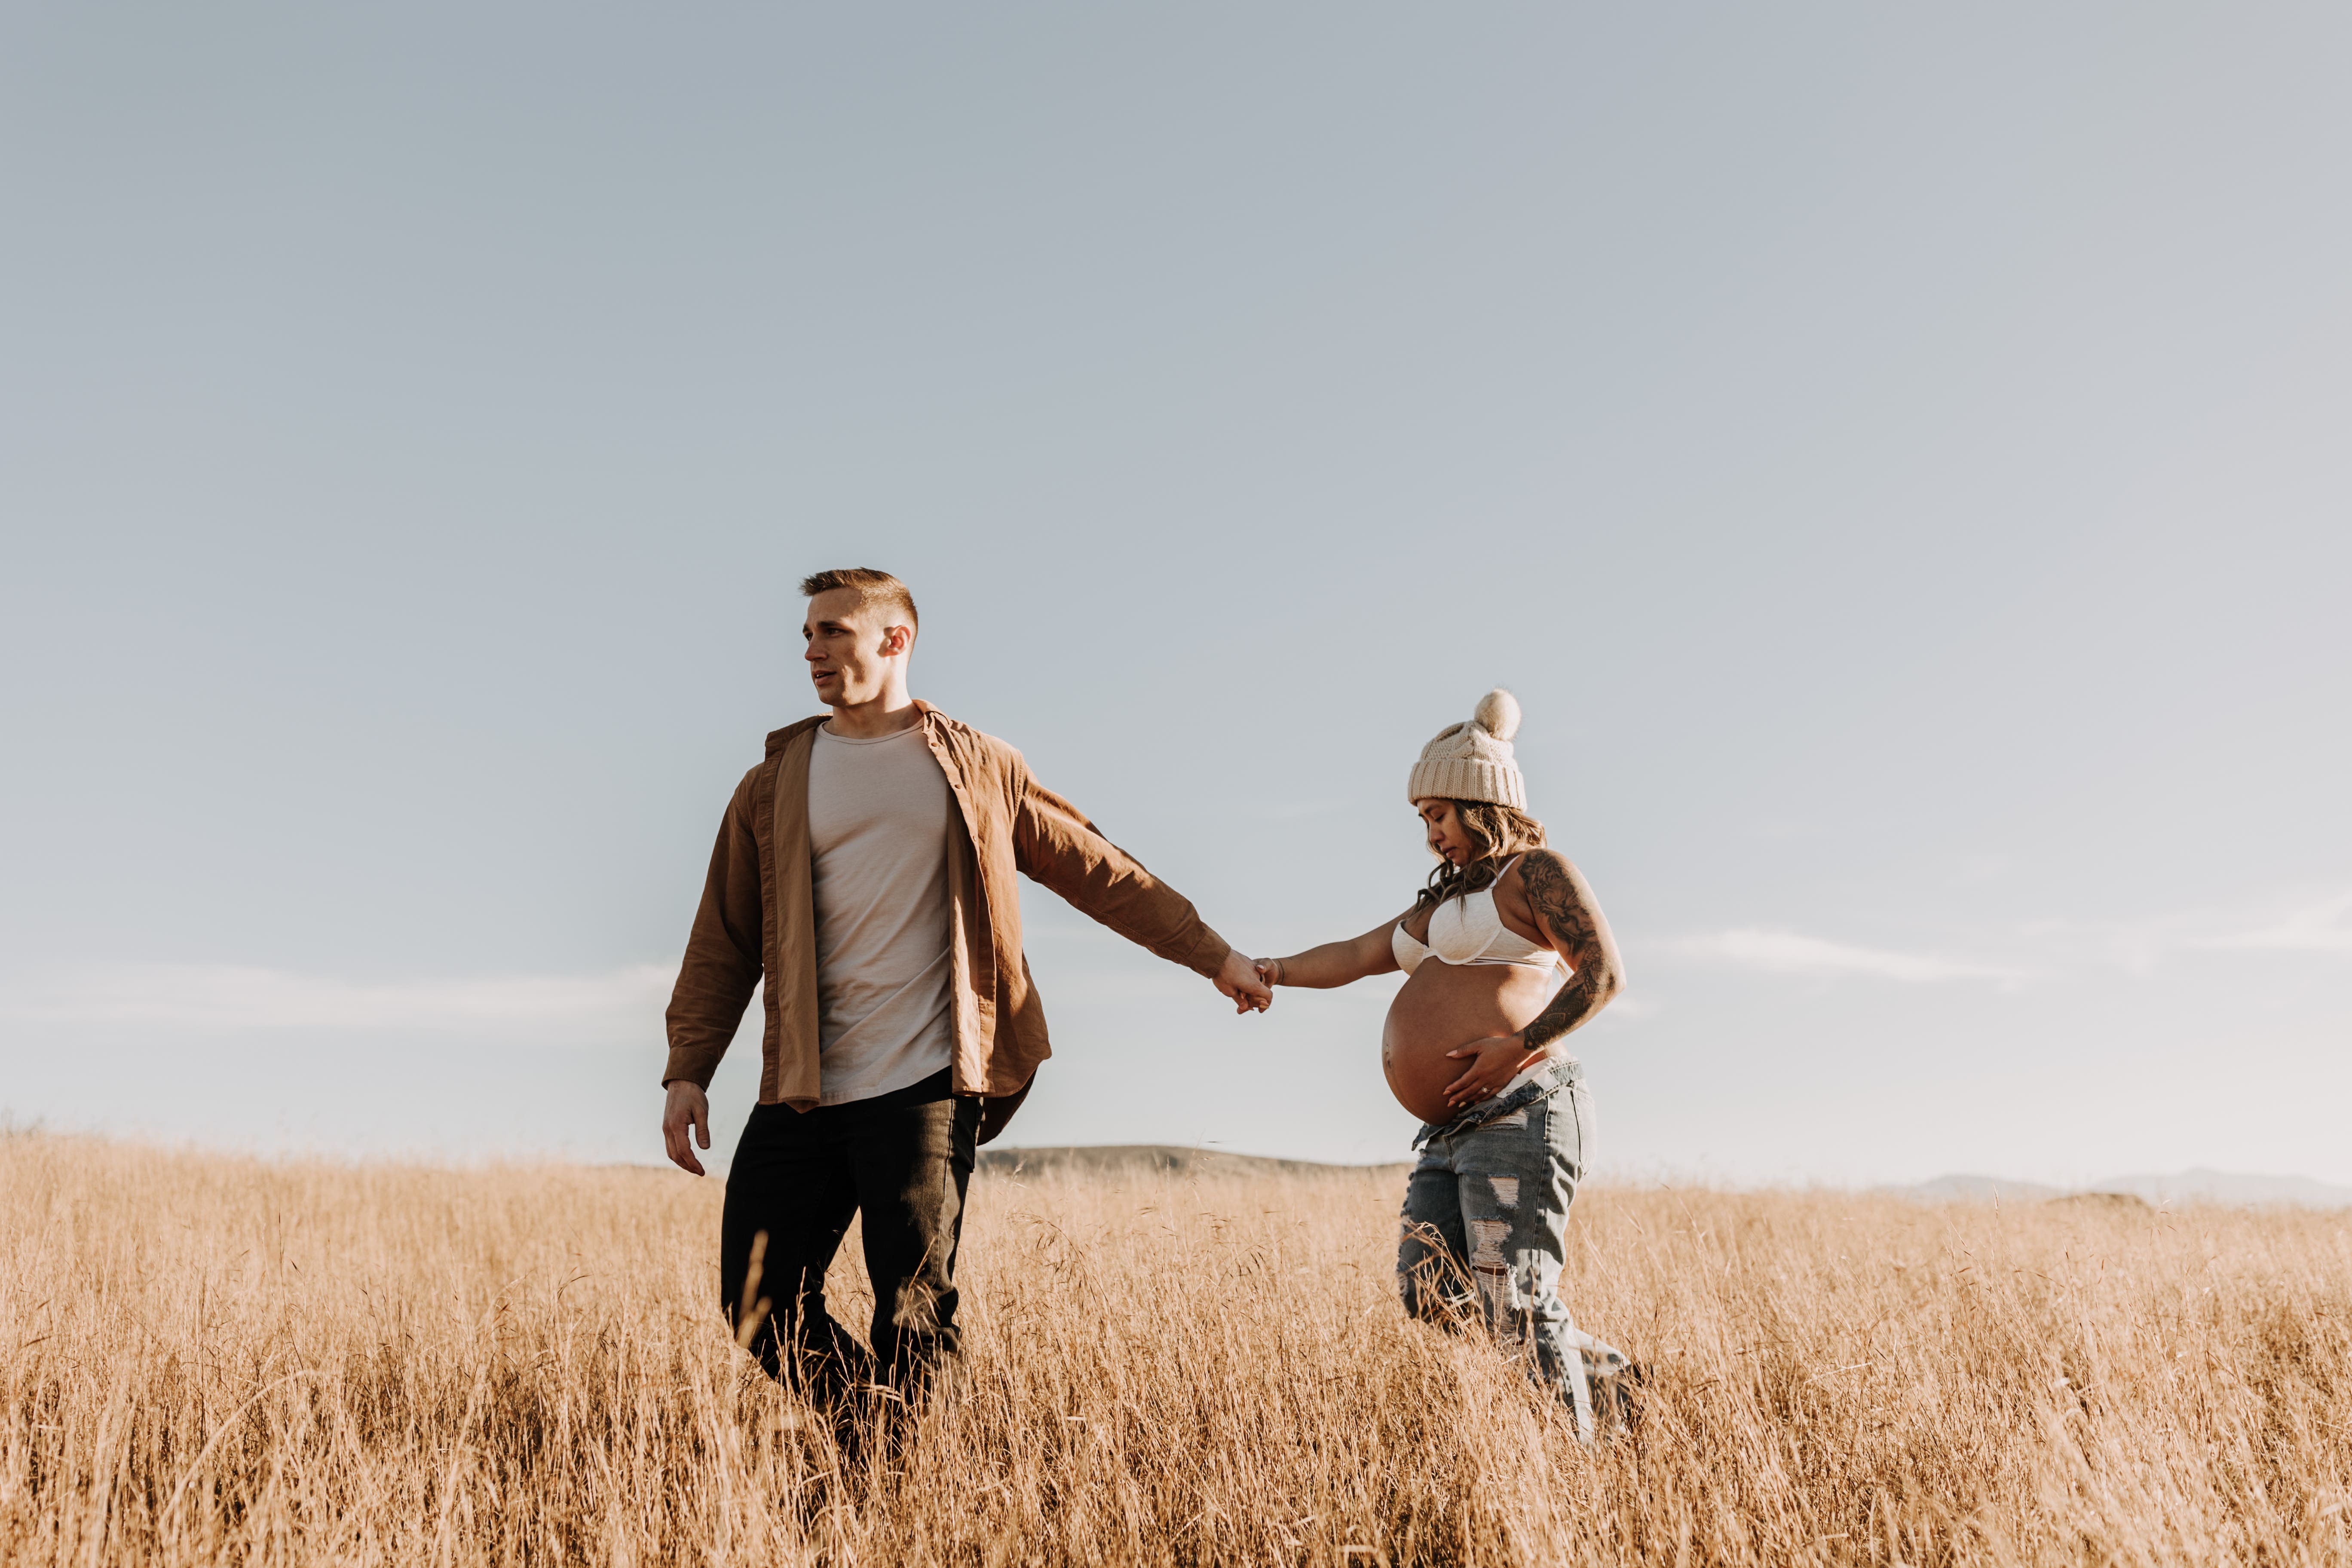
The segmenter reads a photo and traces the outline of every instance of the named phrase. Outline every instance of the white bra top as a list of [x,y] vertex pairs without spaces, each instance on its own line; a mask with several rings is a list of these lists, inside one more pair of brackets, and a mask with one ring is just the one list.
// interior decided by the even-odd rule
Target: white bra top
[[[1402,919],[1391,931],[1391,950],[1401,969],[1410,975],[1423,959],[1433,956],[1448,964],[1508,964],[1549,969],[1559,961],[1549,948],[1520,937],[1502,921],[1491,888],[1441,903],[1429,919],[1427,944],[1410,936]],[[1503,868],[1507,873],[1517,861],[1517,858]]]

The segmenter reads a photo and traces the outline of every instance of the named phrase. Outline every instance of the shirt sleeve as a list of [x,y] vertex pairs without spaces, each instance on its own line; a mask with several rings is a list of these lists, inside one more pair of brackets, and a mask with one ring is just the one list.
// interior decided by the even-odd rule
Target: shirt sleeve
[[740,785],[724,814],[667,1017],[669,1049],[663,1082],[684,1079],[706,1089],[734,1036],[762,974],[763,907],[751,803],[756,768]]
[[1037,783],[1023,767],[1016,767],[1014,782],[1013,845],[1017,868],[1093,919],[1164,959],[1213,978],[1231,949],[1222,937],[1201,920],[1192,903],[1101,834],[1071,804]]

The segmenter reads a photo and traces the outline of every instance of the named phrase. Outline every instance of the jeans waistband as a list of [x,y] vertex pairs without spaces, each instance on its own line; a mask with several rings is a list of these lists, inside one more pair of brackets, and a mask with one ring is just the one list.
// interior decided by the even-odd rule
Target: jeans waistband
[[1460,1136],[1544,1099],[1570,1085],[1582,1081],[1581,1063],[1575,1058],[1561,1058],[1540,1068],[1529,1081],[1501,1096],[1472,1105],[1444,1124],[1423,1123],[1412,1142],[1412,1149],[1418,1152],[1434,1138]]

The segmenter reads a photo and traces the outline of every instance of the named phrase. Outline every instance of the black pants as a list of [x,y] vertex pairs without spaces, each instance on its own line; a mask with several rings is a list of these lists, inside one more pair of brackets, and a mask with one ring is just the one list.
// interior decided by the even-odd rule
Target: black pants
[[[884,1378],[904,1389],[958,1350],[953,1270],[968,1182],[973,1166],[980,1101],[953,1096],[948,1069],[929,1079],[873,1099],[800,1112],[784,1104],[756,1106],[736,1152],[727,1182],[721,1236],[721,1299],[730,1325],[756,1324],[747,1345],[771,1375],[829,1404],[852,1385]],[[854,1215],[862,1211],[864,1258],[876,1296],[869,1353],[827,1312],[824,1296],[824,1276]],[[755,1242],[761,1237],[758,1276],[751,1276]]]

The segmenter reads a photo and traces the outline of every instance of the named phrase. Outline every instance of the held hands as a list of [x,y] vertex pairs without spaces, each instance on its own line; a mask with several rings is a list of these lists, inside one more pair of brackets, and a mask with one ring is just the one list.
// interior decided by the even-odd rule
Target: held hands
[[1444,1091],[1448,1107],[1458,1110],[1496,1094],[1521,1069],[1542,1058],[1542,1052],[1529,1049],[1518,1036],[1480,1038],[1444,1053],[1448,1058],[1471,1058],[1469,1066]]
[[1235,1002],[1237,1015],[1264,1011],[1270,1007],[1273,998],[1271,987],[1262,976],[1260,966],[1235,950],[1230,950],[1213,981],[1219,992]]

